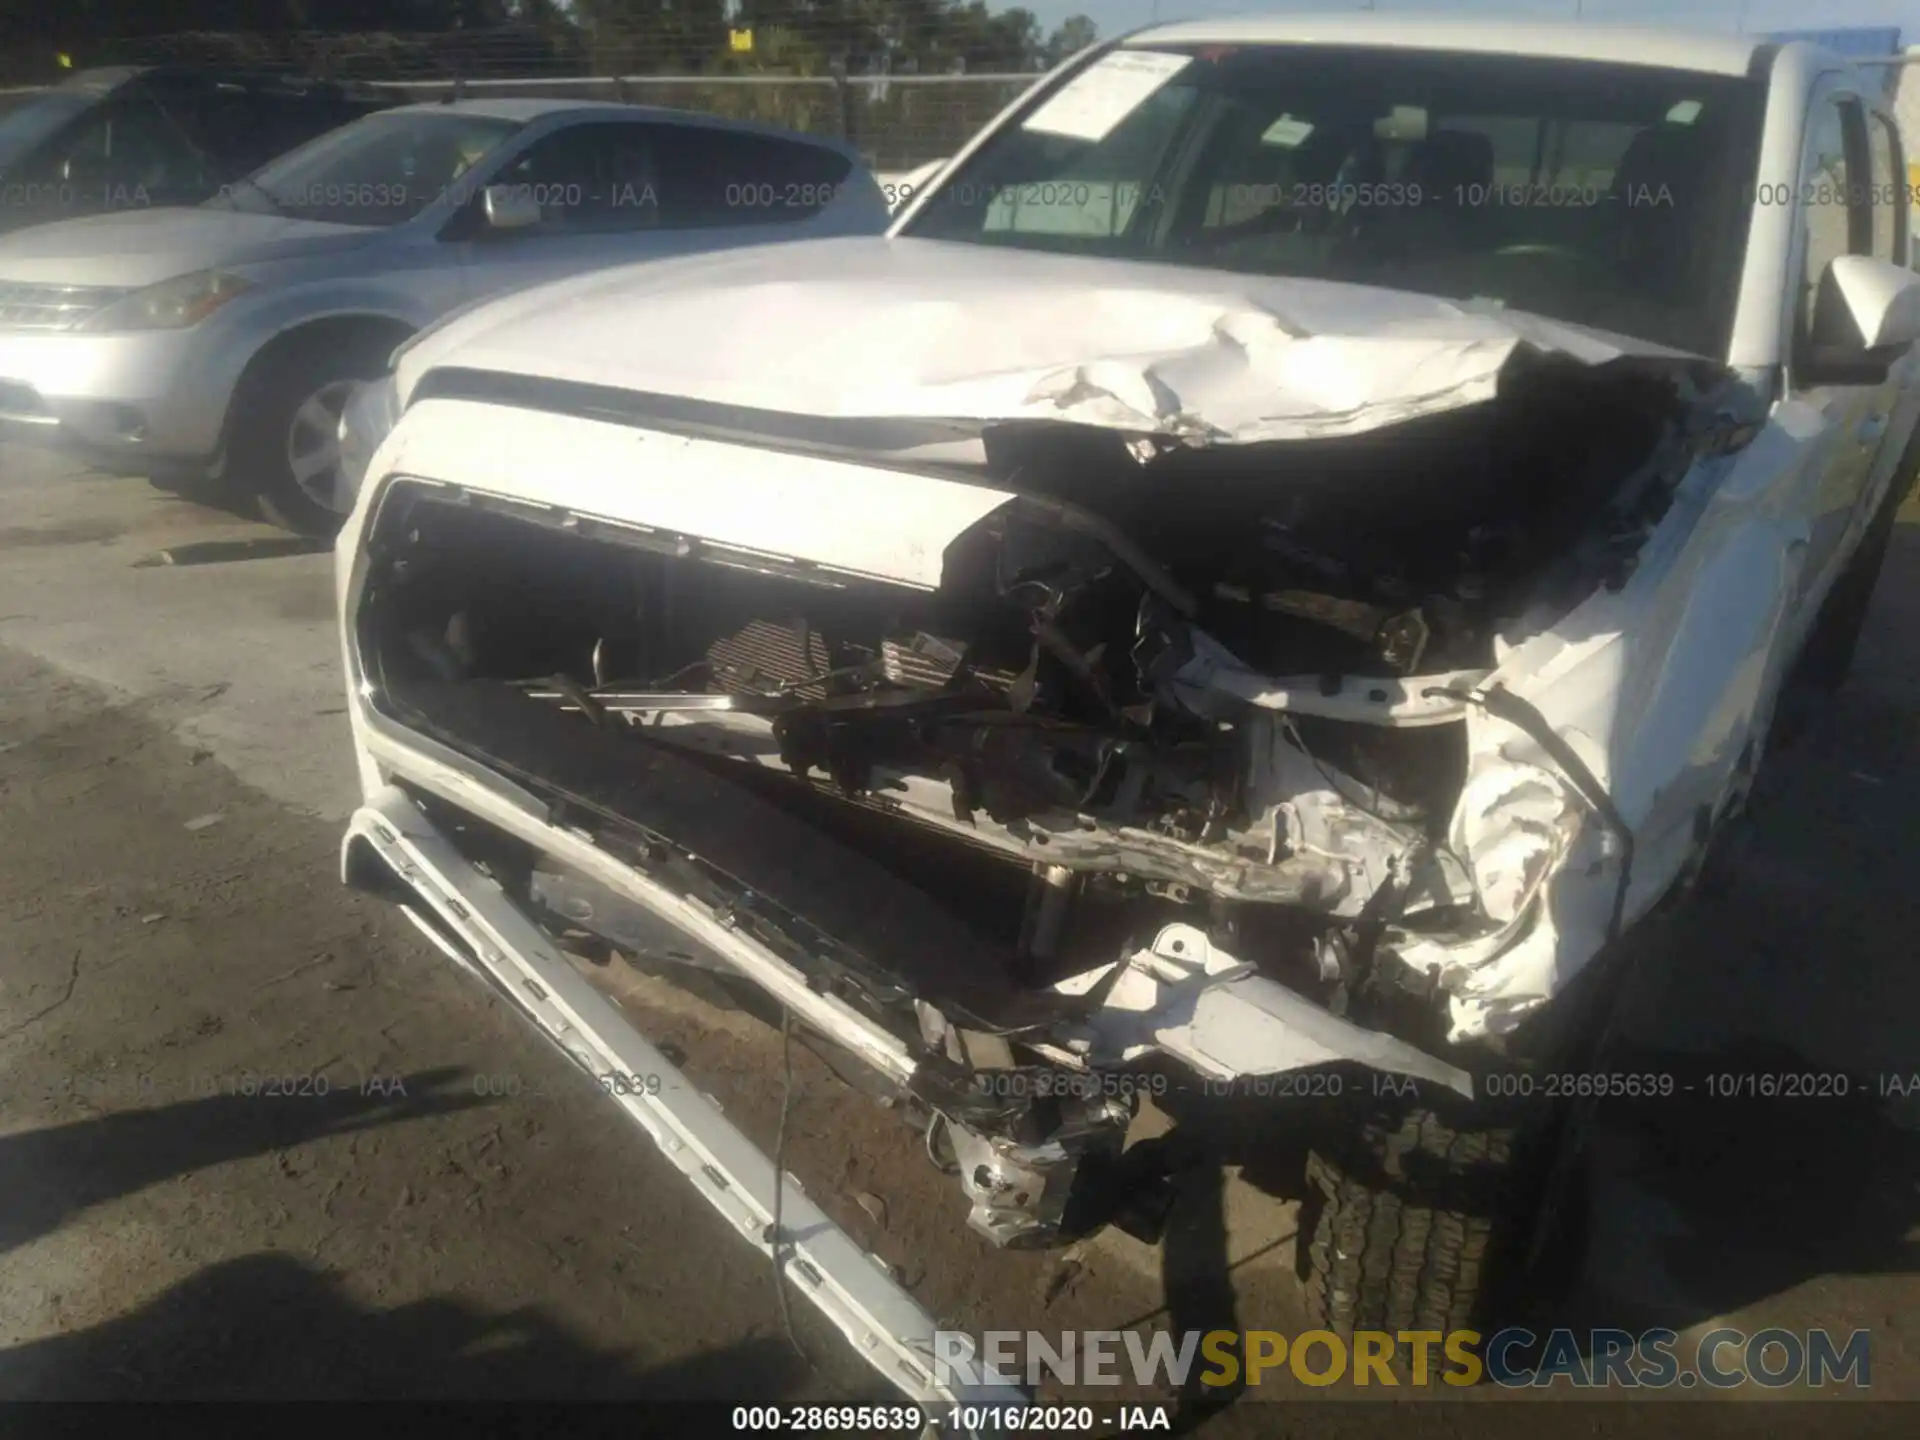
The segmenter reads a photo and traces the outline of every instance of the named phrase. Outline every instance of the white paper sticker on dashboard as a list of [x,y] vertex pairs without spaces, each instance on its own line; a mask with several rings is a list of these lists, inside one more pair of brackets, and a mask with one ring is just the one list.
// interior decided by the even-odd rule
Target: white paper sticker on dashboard
[[1140,50],[1120,50],[1107,54],[1067,83],[1024,122],[1022,129],[1093,141],[1103,140],[1123,120],[1192,61],[1190,56]]

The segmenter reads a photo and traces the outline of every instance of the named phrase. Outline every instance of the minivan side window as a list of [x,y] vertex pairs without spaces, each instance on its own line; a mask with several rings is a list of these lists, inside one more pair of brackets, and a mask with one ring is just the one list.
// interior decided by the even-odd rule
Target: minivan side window
[[819,214],[833,200],[853,169],[847,157],[827,147],[711,126],[671,123],[657,125],[662,226],[676,229],[795,224]]
[[217,160],[226,176],[237,177],[251,173],[271,160],[343,123],[349,118],[330,96],[321,94],[277,93],[254,87],[216,85],[174,108],[179,119]]
[[206,158],[173,119],[149,99],[116,97],[94,108],[73,128],[44,146],[30,162],[34,180],[72,186],[76,194],[91,202],[115,206],[173,203],[176,199],[210,193],[218,183]]
[[577,123],[537,140],[489,182],[529,192],[542,211],[542,224],[531,234],[612,233],[655,229],[662,223],[653,135],[662,127],[640,122],[618,120]]

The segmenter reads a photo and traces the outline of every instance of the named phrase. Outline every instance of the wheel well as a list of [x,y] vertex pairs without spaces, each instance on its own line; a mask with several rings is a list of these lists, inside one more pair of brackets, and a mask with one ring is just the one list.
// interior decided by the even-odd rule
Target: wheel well
[[271,368],[285,357],[313,347],[383,342],[394,348],[415,333],[416,327],[398,319],[374,315],[342,315],[311,321],[277,334],[252,355],[233,390],[223,428],[223,442],[231,440],[234,417],[241,412],[240,400],[249,395]]

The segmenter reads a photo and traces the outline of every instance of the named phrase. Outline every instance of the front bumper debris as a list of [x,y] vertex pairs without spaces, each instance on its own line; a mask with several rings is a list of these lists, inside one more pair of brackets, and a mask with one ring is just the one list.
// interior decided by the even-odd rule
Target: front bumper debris
[[659,1093],[608,1093],[725,1220],[763,1254],[775,1255],[774,1193],[779,1184],[782,1228],[779,1262],[794,1290],[813,1304],[888,1382],[919,1403],[1019,1407],[1028,1397],[1010,1380],[967,1385],[935,1373],[935,1321],[807,1195],[796,1177],[783,1173],[558,953],[539,928],[449,842],[405,794],[391,787],[377,793],[351,819],[343,852],[349,872],[370,853],[407,888],[407,916],[455,960],[491,983],[590,1075],[641,1074],[661,1077]]

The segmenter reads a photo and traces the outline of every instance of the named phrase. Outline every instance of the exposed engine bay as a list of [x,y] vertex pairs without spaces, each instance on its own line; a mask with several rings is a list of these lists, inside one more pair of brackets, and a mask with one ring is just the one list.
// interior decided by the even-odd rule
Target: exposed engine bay
[[[1486,881],[1448,840],[1469,772],[1465,716],[1505,654],[1598,590],[1622,584],[1700,450],[1693,371],[1673,362],[1516,364],[1496,400],[1352,438],[1192,449],[1090,427],[1021,422],[988,428],[978,481],[1015,496],[948,544],[932,591],[741,552],[705,540],[429,484],[394,483],[373,525],[357,645],[380,710],[545,796],[562,822],[724,898],[747,926],[818,967],[822,984],[922,1050],[943,1093],[923,1096],[975,1204],[974,1225],[1003,1243],[1033,1243],[1071,1229],[1065,1189],[1083,1158],[1117,1153],[1127,1109],[1101,1093],[1036,1107],[978,1085],[983,1072],[1132,1061],[1168,1047],[1145,1040],[1103,1057],[1086,1025],[1130,974],[1217,946],[1217,977],[1249,970],[1327,1014],[1432,1054],[1446,1050],[1445,976],[1402,958],[1421,937],[1490,937],[1512,918],[1483,904]],[[522,885],[535,906],[618,950],[725,977],[726,965],[659,938],[612,896],[537,856],[522,856]]]

